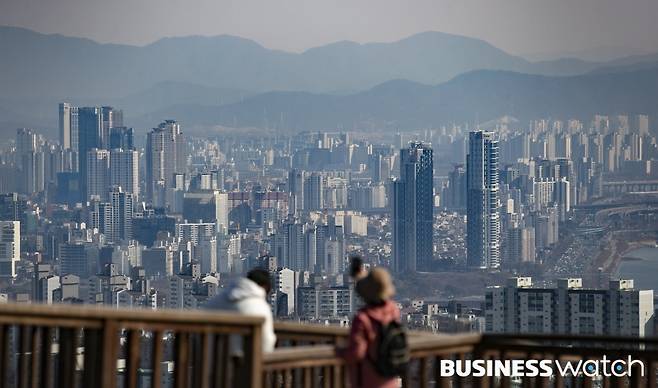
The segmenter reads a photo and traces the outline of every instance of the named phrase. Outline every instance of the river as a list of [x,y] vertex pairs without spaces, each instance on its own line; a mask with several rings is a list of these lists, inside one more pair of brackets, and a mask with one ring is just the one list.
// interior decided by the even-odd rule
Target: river
[[658,291],[658,248],[648,247],[644,247],[630,251],[624,255],[625,259],[622,259],[617,270],[617,276],[623,279],[634,279],[634,287],[637,289],[652,289]]

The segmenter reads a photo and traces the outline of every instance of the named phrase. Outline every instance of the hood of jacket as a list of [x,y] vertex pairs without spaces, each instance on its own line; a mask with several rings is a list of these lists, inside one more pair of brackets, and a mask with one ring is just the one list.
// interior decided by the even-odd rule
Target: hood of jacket
[[234,303],[247,299],[255,298],[264,300],[266,296],[265,290],[260,286],[251,280],[246,278],[239,278],[230,284],[225,291],[224,295],[227,300]]

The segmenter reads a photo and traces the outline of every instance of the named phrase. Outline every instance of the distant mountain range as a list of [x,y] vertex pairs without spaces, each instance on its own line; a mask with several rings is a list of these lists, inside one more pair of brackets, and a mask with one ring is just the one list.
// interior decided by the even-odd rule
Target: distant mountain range
[[650,54],[648,51],[625,45],[619,46],[610,45],[608,46],[602,46],[579,50],[565,51],[541,52],[533,52],[521,54],[521,56],[531,61],[552,60],[556,58],[577,58],[585,61],[598,62],[605,62],[627,57],[639,55]]
[[[269,127],[284,125],[300,130],[310,125],[349,127],[366,123],[368,127],[389,126],[421,126],[431,124],[439,111],[441,120],[485,119],[486,113],[500,111],[501,101],[480,101],[478,96],[500,99],[496,93],[533,90],[532,85],[554,85],[594,79],[588,76],[564,79],[537,77],[523,74],[550,76],[602,75],[610,73],[639,72],[652,68],[658,61],[658,55],[634,56],[603,63],[569,59],[534,62],[507,53],[481,40],[436,32],[421,33],[396,42],[363,44],[340,42],[295,53],[267,49],[252,41],[231,36],[166,38],[144,47],[112,44],[101,44],[85,39],[43,34],[20,28],[0,27],[0,105],[0,131],[12,131],[16,124],[51,129],[56,126],[56,103],[63,100],[82,105],[105,104],[123,108],[128,123],[137,127],[154,125],[165,117],[185,118],[192,125],[224,124]],[[493,91],[473,90],[486,84],[502,89]],[[459,108],[458,103],[471,98],[479,103]],[[477,70],[501,70],[505,72],[473,72]],[[564,99],[568,96],[555,94],[555,98]],[[412,101],[418,102],[420,106],[411,106]]]
[[522,74],[513,72],[484,70],[470,72],[436,86],[429,86],[404,80],[390,81],[364,92],[343,96],[302,92],[269,92],[248,98],[241,102],[220,106],[186,105],[167,108],[155,115],[174,117],[191,126],[205,126],[220,125],[232,127],[254,127],[300,131],[312,129],[375,130],[417,129],[437,127],[442,124],[470,122],[481,123],[508,115],[521,121],[539,118],[577,118],[588,120],[596,113],[617,114],[647,114],[658,118],[658,67],[643,70],[561,77]]
[[139,92],[161,82],[170,81],[257,92],[284,90],[319,92],[353,92],[363,90],[393,79],[404,79],[427,84],[436,84],[468,71],[482,69],[495,69],[553,75],[576,74],[597,68],[598,64],[575,60],[565,60],[532,63],[520,57],[510,55],[481,40],[436,32],[420,33],[393,43],[379,43],[359,44],[351,42],[340,42],[310,49],[302,53],[292,53],[267,49],[253,41],[232,36],[166,38],[142,47],[112,44],[99,44],[87,39],[42,34],[21,28],[0,27],[0,49],[3,54],[0,64],[0,87],[21,96],[38,95],[75,98],[116,98]]

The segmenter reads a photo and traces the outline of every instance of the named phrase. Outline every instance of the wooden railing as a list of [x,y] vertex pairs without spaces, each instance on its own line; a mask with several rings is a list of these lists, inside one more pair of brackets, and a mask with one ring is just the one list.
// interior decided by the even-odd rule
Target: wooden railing
[[[347,328],[287,323],[275,323],[280,346],[272,353],[262,354],[261,333],[262,319],[214,312],[119,310],[86,307],[5,305],[0,305],[0,388],[135,388],[186,387],[215,388],[224,387],[255,388],[348,387],[349,366],[336,356],[336,348],[346,342]],[[409,338],[411,360],[399,383],[404,387],[556,387],[628,387],[657,388],[658,339],[546,335],[435,335],[411,332]],[[643,362],[644,374],[634,365],[632,377],[589,377],[584,375],[511,378],[503,377],[464,377],[443,375],[439,364],[445,360],[556,360],[560,361],[599,360],[604,356],[611,360],[632,358]]]
[[[290,387],[299,387],[308,388],[315,387],[340,388],[349,386],[347,368],[343,360],[336,356],[336,347],[332,345],[311,345],[277,349],[273,353],[264,355],[263,362],[263,387],[271,388]],[[448,387],[449,381],[438,374],[439,370],[432,367],[438,364],[438,360],[448,358],[464,358],[473,353],[480,341],[481,336],[477,334],[451,335],[430,335],[423,333],[409,335],[409,340],[411,361],[407,372],[401,379],[402,385],[406,387],[423,387],[436,386],[437,381]],[[307,332],[313,329],[308,327],[303,330]]]
[[[86,307],[22,305],[2,304],[0,308],[0,388],[73,388],[80,387],[84,388],[191,387],[213,388],[238,386],[256,388],[261,386],[262,345],[261,340],[262,318],[248,317],[217,313],[170,311],[119,310]],[[231,356],[231,341],[238,343],[232,349],[243,352],[240,358]]]
[[288,322],[274,322],[274,327],[277,337],[277,347],[286,347],[308,345],[331,344],[340,345],[346,342],[349,334],[349,329],[345,327],[331,326],[325,325]]
[[[580,387],[584,388],[599,387],[629,387],[656,388],[658,384],[658,338],[645,339],[624,337],[596,336],[468,334],[460,335],[430,335],[422,333],[411,333],[409,339],[411,360],[406,372],[400,379],[401,387],[489,387],[507,388],[512,387]],[[263,387],[273,388],[288,387],[327,387],[338,388],[349,387],[347,367],[343,361],[335,356],[335,347],[329,344],[278,349],[263,358]],[[644,375],[636,364],[632,369],[631,377],[606,376],[589,377],[581,373],[576,376],[561,376],[555,366],[551,377],[475,377],[443,376],[439,367],[441,360],[547,360],[560,363],[593,360],[600,361],[604,356],[609,360],[626,360],[630,357],[643,362]],[[306,336],[313,328],[306,327],[303,330]]]

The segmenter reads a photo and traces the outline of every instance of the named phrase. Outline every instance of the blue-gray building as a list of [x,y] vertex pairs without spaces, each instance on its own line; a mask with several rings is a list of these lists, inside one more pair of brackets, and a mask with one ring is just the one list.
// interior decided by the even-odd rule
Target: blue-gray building
[[400,152],[400,178],[393,182],[393,265],[396,272],[410,272],[431,270],[433,255],[433,151],[430,145],[419,142],[414,142]]

